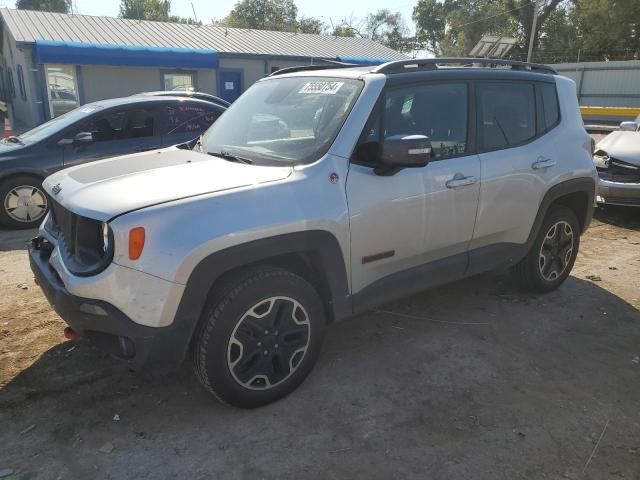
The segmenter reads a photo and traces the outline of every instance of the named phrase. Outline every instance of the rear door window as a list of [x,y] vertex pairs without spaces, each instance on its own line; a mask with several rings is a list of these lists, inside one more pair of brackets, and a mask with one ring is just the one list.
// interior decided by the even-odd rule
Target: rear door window
[[485,151],[496,150],[518,146],[536,137],[536,120],[534,88],[532,83],[522,82],[506,82],[504,83],[480,83],[477,90],[478,94],[480,114],[480,134],[481,148]]
[[76,133],[81,132],[91,132],[93,137],[93,142],[105,142],[150,137],[154,136],[156,127],[156,123],[154,111],[150,109],[134,109],[112,112],[95,116],[76,129]]

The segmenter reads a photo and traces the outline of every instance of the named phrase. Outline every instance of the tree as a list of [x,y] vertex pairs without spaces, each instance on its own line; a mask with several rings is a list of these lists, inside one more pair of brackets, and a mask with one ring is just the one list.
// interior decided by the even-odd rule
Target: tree
[[413,16],[416,26],[416,34],[419,42],[423,45],[425,49],[438,56],[466,56],[484,34],[507,35],[513,36],[513,25],[505,11],[501,0],[446,0],[442,2],[435,0],[420,0],[414,9]]
[[[529,0],[505,0],[505,7],[510,16],[517,22],[521,38],[520,47],[527,50],[530,44],[536,3]],[[537,46],[539,37],[545,26],[546,21],[563,0],[537,0],[538,10],[538,15],[535,32],[533,32],[534,37],[534,48]]]
[[369,14],[362,20],[352,17],[342,20],[338,25],[334,27],[332,34],[336,36],[354,37],[367,38],[399,51],[407,52],[412,50],[414,41],[413,37],[409,37],[408,29],[400,12],[392,12],[387,9],[380,9],[377,11]]
[[304,33],[317,34],[321,34],[325,33],[327,29],[327,25],[321,20],[313,17],[306,17],[302,16],[298,21],[297,28],[299,32]]
[[298,28],[297,15],[298,11],[296,5],[293,0],[239,0],[226,18],[222,20],[221,24],[229,27],[266,30],[287,31],[294,31]]
[[571,15],[579,35],[579,47],[587,60],[606,60],[640,58],[640,2],[636,0],[575,0]]
[[71,0],[16,0],[16,9],[47,11],[61,13],[69,13],[71,8]]
[[121,18],[141,20],[164,21],[169,20],[170,1],[166,0],[121,0],[120,11],[119,15]]

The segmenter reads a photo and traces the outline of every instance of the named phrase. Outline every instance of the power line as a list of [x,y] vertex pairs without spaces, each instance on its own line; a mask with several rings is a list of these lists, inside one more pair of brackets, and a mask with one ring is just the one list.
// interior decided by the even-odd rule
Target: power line
[[485,18],[465,23],[460,25],[450,27],[452,28],[456,28],[457,29],[473,24],[485,21],[494,18],[505,15],[509,13],[514,11],[519,10],[527,6],[532,5],[533,1],[532,3],[531,1],[524,4],[519,7],[502,12]]

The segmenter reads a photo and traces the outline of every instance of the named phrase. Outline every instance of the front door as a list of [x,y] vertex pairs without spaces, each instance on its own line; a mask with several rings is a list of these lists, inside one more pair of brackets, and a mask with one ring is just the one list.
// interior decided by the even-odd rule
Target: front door
[[[95,115],[86,121],[69,130],[65,135],[71,142],[64,147],[63,158],[66,167],[110,157],[156,149],[161,147],[161,139],[155,108],[132,108],[132,109],[112,111]],[[92,133],[92,141],[87,144],[79,144],[72,141],[76,135],[82,132]]]
[[235,101],[242,93],[242,71],[233,71],[219,70],[219,96],[228,101],[231,102]]
[[[405,280],[410,280],[410,288],[419,289],[423,279],[419,275],[425,265],[445,259],[444,274],[451,278],[462,277],[467,263],[466,254],[473,232],[479,193],[480,163],[477,155],[468,153],[471,149],[467,143],[469,116],[468,84],[452,82],[447,84],[431,83],[407,85],[389,89],[378,108],[382,113],[382,126],[378,113],[372,115],[358,144],[348,176],[347,185],[351,237],[352,291],[354,295],[377,282],[372,291],[383,297],[391,290],[404,287]],[[406,168],[390,176],[376,175],[373,167],[376,163],[380,140],[389,136],[424,134],[432,141],[433,158],[428,165],[420,168]]]

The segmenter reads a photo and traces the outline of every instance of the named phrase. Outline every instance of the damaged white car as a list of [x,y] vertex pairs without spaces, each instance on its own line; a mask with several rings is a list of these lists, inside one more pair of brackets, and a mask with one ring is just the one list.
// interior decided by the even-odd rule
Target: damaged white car
[[594,156],[594,162],[598,172],[599,179],[596,199],[599,204],[607,204],[640,207],[640,114],[634,121],[622,122],[617,130],[609,134],[596,145]]

